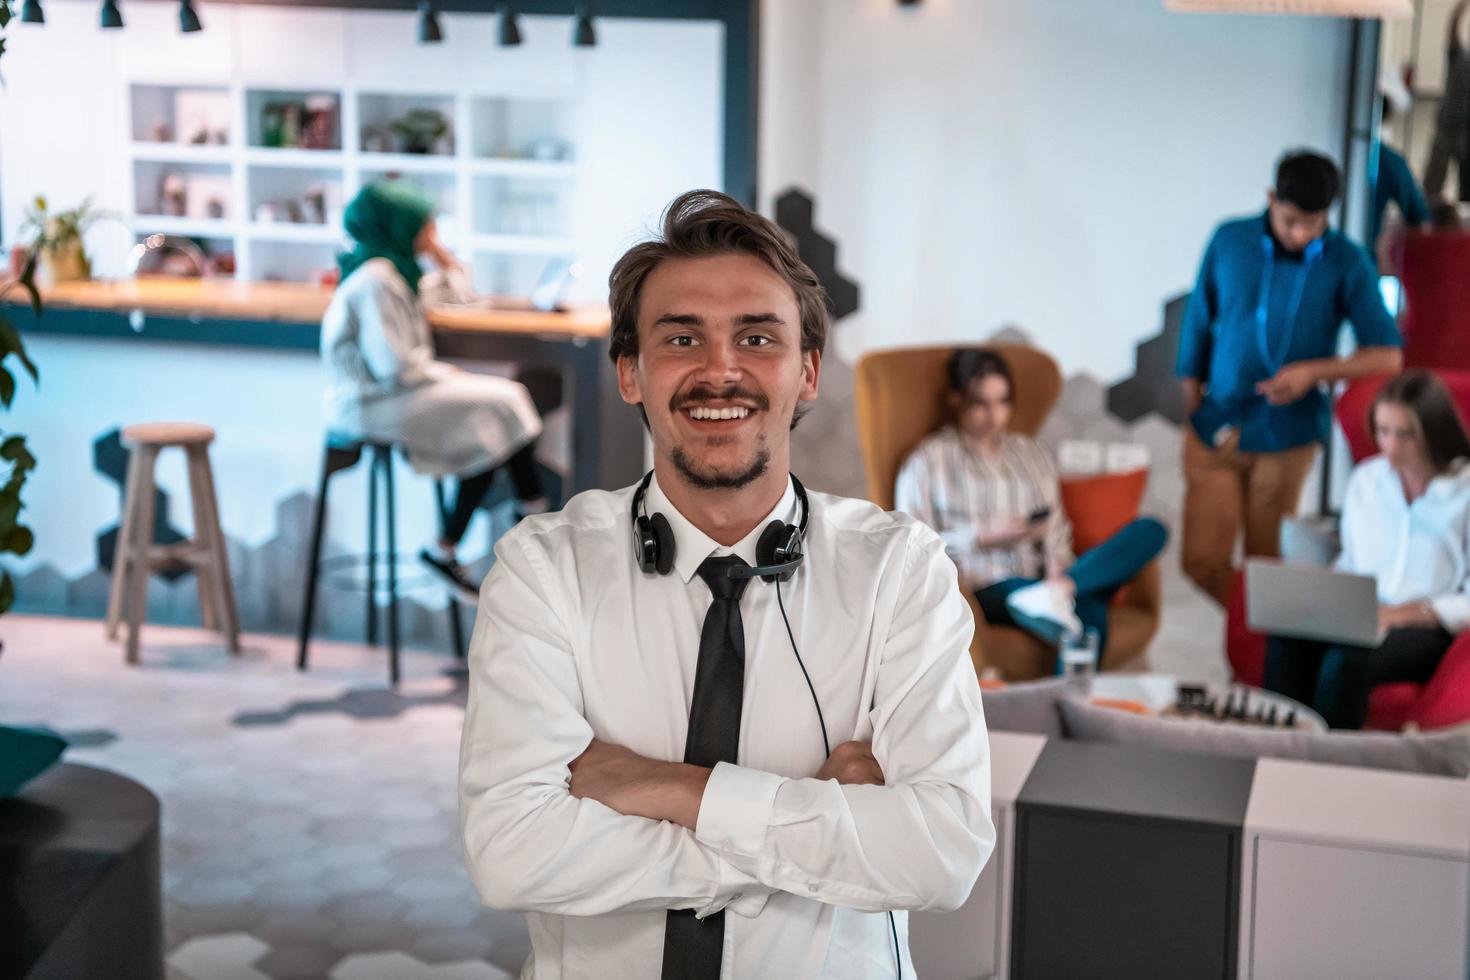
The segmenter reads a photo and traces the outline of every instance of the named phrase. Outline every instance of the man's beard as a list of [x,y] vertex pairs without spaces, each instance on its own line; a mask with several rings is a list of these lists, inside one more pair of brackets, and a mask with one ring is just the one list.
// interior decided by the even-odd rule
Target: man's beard
[[679,447],[675,447],[671,454],[671,461],[682,477],[693,487],[704,490],[737,489],[744,487],[764,475],[770,463],[770,450],[762,445],[746,468],[733,473],[701,471],[697,469],[695,461]]

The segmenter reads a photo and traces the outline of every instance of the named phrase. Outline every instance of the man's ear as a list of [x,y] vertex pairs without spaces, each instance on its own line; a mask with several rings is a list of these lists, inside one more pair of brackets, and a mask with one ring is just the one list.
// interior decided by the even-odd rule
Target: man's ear
[[803,385],[798,397],[798,401],[811,401],[817,399],[821,366],[821,352],[816,350],[804,351],[802,355],[803,371]]
[[617,360],[616,365],[618,380],[619,392],[624,401],[629,404],[642,404],[643,398],[636,371],[637,361],[636,356],[622,355]]

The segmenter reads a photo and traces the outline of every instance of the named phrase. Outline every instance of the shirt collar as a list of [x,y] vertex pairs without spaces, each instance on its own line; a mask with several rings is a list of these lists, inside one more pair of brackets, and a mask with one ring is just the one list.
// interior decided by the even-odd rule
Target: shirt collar
[[685,584],[689,583],[705,559],[713,555],[736,555],[751,565],[756,565],[756,545],[762,532],[772,520],[794,521],[796,517],[796,497],[794,487],[788,477],[785,493],[775,507],[743,538],[731,547],[722,546],[689,521],[668,499],[655,476],[651,482],[644,501],[647,514],[662,513],[668,522],[673,534],[675,547],[674,569]]
[[1466,484],[1470,482],[1470,460],[1459,458],[1452,462],[1446,472],[1433,478],[1427,486],[1425,495],[1441,499],[1448,499],[1463,491]]
[[[1271,226],[1268,207],[1267,211],[1262,214],[1262,223],[1265,237],[1273,244],[1272,258],[1294,262],[1301,262],[1305,260],[1306,250],[1292,252],[1279,239]],[[1320,238],[1313,241],[1322,240]]]

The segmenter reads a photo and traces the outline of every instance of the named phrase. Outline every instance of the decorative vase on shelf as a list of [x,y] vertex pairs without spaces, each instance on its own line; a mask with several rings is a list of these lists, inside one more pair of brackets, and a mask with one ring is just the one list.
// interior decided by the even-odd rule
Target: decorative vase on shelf
[[68,281],[86,280],[91,278],[90,263],[80,239],[68,239],[44,246],[41,250],[38,262],[38,278],[45,283],[54,283]]

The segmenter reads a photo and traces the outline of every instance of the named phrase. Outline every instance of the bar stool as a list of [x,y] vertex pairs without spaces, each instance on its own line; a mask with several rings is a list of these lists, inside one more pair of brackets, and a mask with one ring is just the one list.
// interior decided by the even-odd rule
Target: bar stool
[[[131,664],[139,663],[139,631],[146,614],[148,580],[153,571],[190,568],[196,576],[203,626],[221,632],[231,655],[240,653],[238,618],[208,452],[216,433],[208,426],[192,423],[166,422],[132,425],[122,429],[121,439],[130,452],[120,532],[113,564],[106,628],[108,639],[115,639],[123,616],[127,617],[126,661]],[[161,450],[178,447],[185,451],[195,530],[193,539],[166,545],[155,544],[155,466]]]
[[[334,475],[357,465],[365,451],[369,451],[366,577],[366,643],[376,645],[378,641],[377,562],[379,492],[384,497],[386,530],[385,570],[387,599],[386,613],[390,684],[396,687],[400,678],[400,640],[398,610],[397,548],[395,510],[395,492],[392,462],[393,444],[374,440],[345,438],[329,434],[325,446],[322,471],[316,499],[298,639],[298,669],[304,672],[308,668],[309,642],[313,624],[320,573],[326,564],[321,557],[330,480]],[[463,629],[457,604],[451,596],[447,604],[451,645],[454,656],[465,656]],[[435,480],[435,491],[442,526],[448,517],[442,481]],[[348,562],[358,562],[358,556],[341,556]]]

